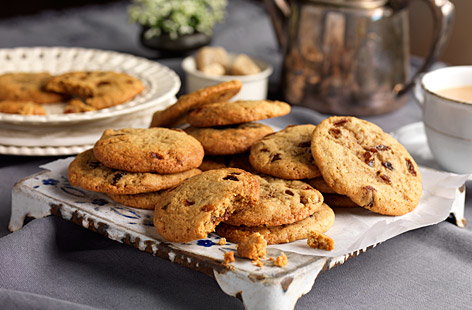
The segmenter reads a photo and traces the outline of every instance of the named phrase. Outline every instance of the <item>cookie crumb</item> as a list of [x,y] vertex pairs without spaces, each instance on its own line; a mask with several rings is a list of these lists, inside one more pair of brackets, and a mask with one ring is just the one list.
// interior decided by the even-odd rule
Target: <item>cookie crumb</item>
[[253,233],[248,237],[241,241],[237,246],[237,252],[239,256],[247,258],[254,260],[258,260],[261,257],[265,257],[267,252],[266,253],[267,242],[264,238],[260,233]]
[[234,252],[233,251],[229,251],[229,252],[224,253],[224,265],[228,265],[233,262],[235,262]]
[[258,258],[259,259],[252,260],[252,262],[255,266],[259,267],[263,267],[264,265],[264,263]]
[[226,238],[220,238],[217,244],[220,245],[225,245],[227,241],[226,242]]
[[288,259],[284,252],[280,252],[282,253],[275,259],[274,265],[279,267],[283,267],[283,266],[287,265],[288,261]]
[[331,251],[334,249],[334,240],[331,238],[321,233],[315,231],[311,231],[307,239],[307,245],[311,247],[311,248],[324,250]]

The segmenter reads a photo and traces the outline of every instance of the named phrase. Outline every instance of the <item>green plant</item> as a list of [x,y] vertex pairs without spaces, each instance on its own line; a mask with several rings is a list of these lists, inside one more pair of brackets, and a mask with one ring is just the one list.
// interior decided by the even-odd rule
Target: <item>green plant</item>
[[211,35],[214,24],[223,20],[225,9],[227,4],[227,0],[133,0],[133,4],[129,8],[128,12],[131,21],[136,22],[148,28],[145,33],[145,37],[149,38],[166,34],[170,36],[170,38],[175,39],[183,35],[199,32]]

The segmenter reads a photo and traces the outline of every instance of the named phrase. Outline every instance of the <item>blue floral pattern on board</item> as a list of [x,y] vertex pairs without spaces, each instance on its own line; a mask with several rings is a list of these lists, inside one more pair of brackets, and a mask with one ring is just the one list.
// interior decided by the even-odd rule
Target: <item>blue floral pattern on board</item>
[[60,181],[52,178],[48,178],[50,179],[46,179],[42,180],[42,184],[45,185],[51,185],[53,186],[58,184],[59,182]]

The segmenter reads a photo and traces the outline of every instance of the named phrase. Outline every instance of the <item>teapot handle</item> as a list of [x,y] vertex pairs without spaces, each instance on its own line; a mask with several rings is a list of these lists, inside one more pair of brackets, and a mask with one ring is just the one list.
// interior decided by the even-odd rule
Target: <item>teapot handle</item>
[[268,12],[271,18],[272,23],[274,28],[277,40],[280,48],[285,49],[287,42],[287,20],[290,15],[291,11],[290,6],[286,0],[264,0],[265,5]]
[[442,51],[452,26],[454,17],[454,5],[448,0],[421,0],[429,6],[432,12],[434,22],[433,27],[433,31],[434,37],[430,51],[422,65],[407,84],[397,92],[397,97],[404,95],[407,92],[413,87],[420,75],[430,68],[431,65],[435,62]]

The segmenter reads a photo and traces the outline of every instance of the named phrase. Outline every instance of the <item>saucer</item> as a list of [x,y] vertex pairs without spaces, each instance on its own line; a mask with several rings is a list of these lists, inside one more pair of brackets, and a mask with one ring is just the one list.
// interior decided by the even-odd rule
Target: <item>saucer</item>
[[[414,158],[418,165],[425,167],[431,168],[436,170],[445,171],[435,160],[429,147],[428,144],[423,122],[417,122],[402,127],[391,134],[409,151],[409,152],[413,158]],[[472,181],[472,175],[467,179]]]

